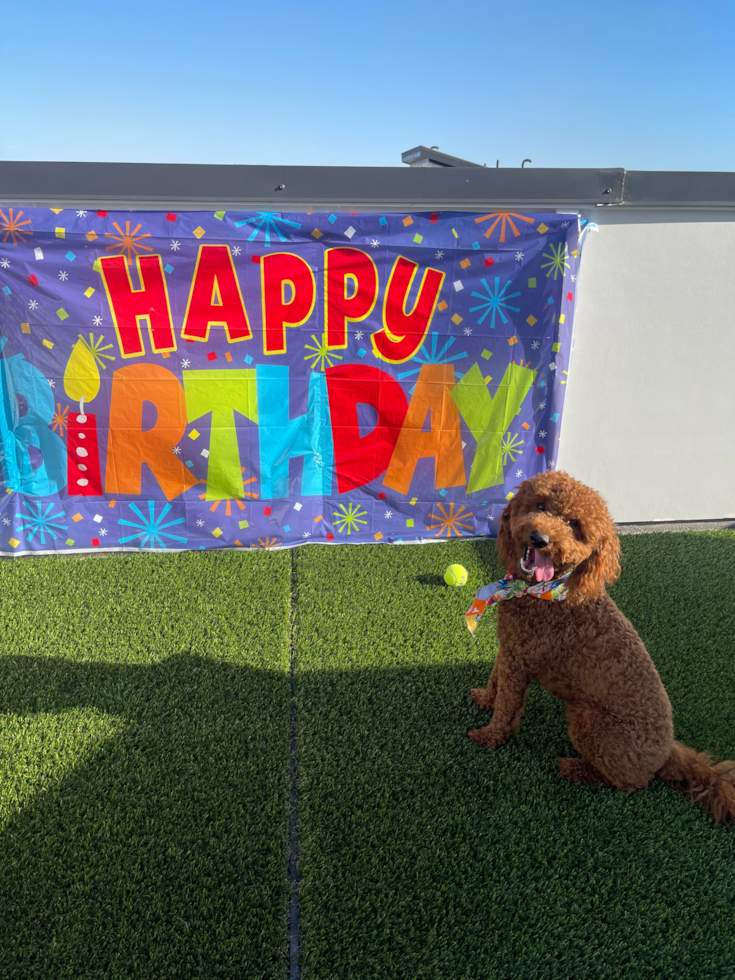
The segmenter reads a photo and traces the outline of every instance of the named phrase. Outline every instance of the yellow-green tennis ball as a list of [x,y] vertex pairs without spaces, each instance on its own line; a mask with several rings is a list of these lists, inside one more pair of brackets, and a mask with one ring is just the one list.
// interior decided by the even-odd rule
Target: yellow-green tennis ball
[[462,566],[458,564],[451,564],[446,570],[444,574],[444,580],[448,585],[457,586],[464,586],[468,579],[468,574],[466,569]]

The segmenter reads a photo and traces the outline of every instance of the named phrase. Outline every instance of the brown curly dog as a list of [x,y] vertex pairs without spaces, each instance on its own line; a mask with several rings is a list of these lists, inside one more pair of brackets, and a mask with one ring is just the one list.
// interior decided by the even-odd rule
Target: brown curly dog
[[498,603],[499,651],[487,687],[473,690],[470,697],[478,707],[495,712],[489,725],[469,732],[469,737],[479,746],[498,749],[518,727],[531,681],[536,680],[565,703],[570,740],[582,758],[561,758],[558,769],[567,781],[604,785],[630,791],[645,789],[655,774],[705,805],[717,822],[735,819],[735,761],[712,764],[711,758],[674,740],[671,705],[658,673],[639,635],[604,590],[620,573],[618,536],[606,505],[598,493],[562,472],[551,471],[524,482],[502,513],[497,545],[500,558],[518,577],[535,582],[550,581],[572,570],[565,601],[549,601],[526,595]]

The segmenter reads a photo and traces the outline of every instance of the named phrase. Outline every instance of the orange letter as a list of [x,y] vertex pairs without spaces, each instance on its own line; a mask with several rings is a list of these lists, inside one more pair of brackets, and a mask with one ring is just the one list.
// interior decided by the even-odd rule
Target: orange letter
[[224,326],[229,343],[251,338],[252,334],[230,251],[227,245],[200,245],[182,330],[183,339],[207,341],[211,326]]
[[413,357],[420,348],[431,323],[436,302],[444,280],[444,273],[428,268],[424,272],[416,301],[410,313],[406,313],[405,308],[418,265],[403,257],[398,257],[391,272],[384,298],[383,317],[384,328],[371,336],[375,355],[390,363],[402,363]]
[[159,353],[175,351],[176,347],[166,286],[160,255],[135,257],[141,288],[134,291],[125,256],[105,256],[99,259],[102,276],[123,359],[145,354],[140,321],[147,322],[153,351]]
[[[111,392],[105,493],[114,495],[127,494],[139,495],[141,491],[141,464],[146,463],[157,480],[169,501],[197,483],[172,451],[184,433],[187,422],[184,389],[174,374],[161,366],[143,363],[124,367],[114,372]],[[143,404],[145,401],[153,403],[157,411],[157,423],[147,431],[142,431]]]
[[[300,326],[309,318],[314,308],[315,296],[315,284],[313,272],[305,260],[298,255],[283,252],[262,256],[260,261],[262,294],[264,354],[282,354],[286,352],[286,326]],[[286,301],[285,286],[290,285],[291,293],[290,299]]]
[[[435,488],[460,486],[466,484],[459,414],[450,392],[454,385],[454,367],[450,364],[424,365],[421,371],[383,484],[403,494],[408,493],[418,458],[430,456],[435,457]],[[422,431],[429,410],[431,414],[431,432]]]
[[[327,347],[331,349],[343,349],[347,347],[347,323],[361,321],[371,314],[376,301],[378,289],[378,273],[372,258],[360,250],[352,248],[332,248],[325,251],[325,326],[327,338]],[[353,283],[353,296],[347,297],[348,279]]]

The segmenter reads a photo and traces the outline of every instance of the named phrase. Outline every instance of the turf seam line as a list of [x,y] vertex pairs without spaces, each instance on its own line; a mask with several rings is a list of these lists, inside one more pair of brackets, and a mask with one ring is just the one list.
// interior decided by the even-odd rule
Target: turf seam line
[[289,980],[300,980],[299,943],[298,869],[297,865],[298,831],[296,768],[296,752],[297,736],[296,713],[295,669],[294,621],[295,613],[294,588],[295,568],[294,553],[292,549],[290,558],[289,607],[289,664],[290,686],[290,738],[289,743],[290,783],[289,832],[290,849],[289,858],[289,881],[290,889],[289,912]]

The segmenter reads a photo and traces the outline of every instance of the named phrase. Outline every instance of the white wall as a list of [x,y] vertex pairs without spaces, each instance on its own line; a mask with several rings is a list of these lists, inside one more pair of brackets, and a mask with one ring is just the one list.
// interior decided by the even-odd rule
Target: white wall
[[569,378],[557,465],[601,492],[618,522],[735,518],[735,211],[638,210],[597,208],[581,211],[600,228],[587,236],[578,283],[574,351]]

